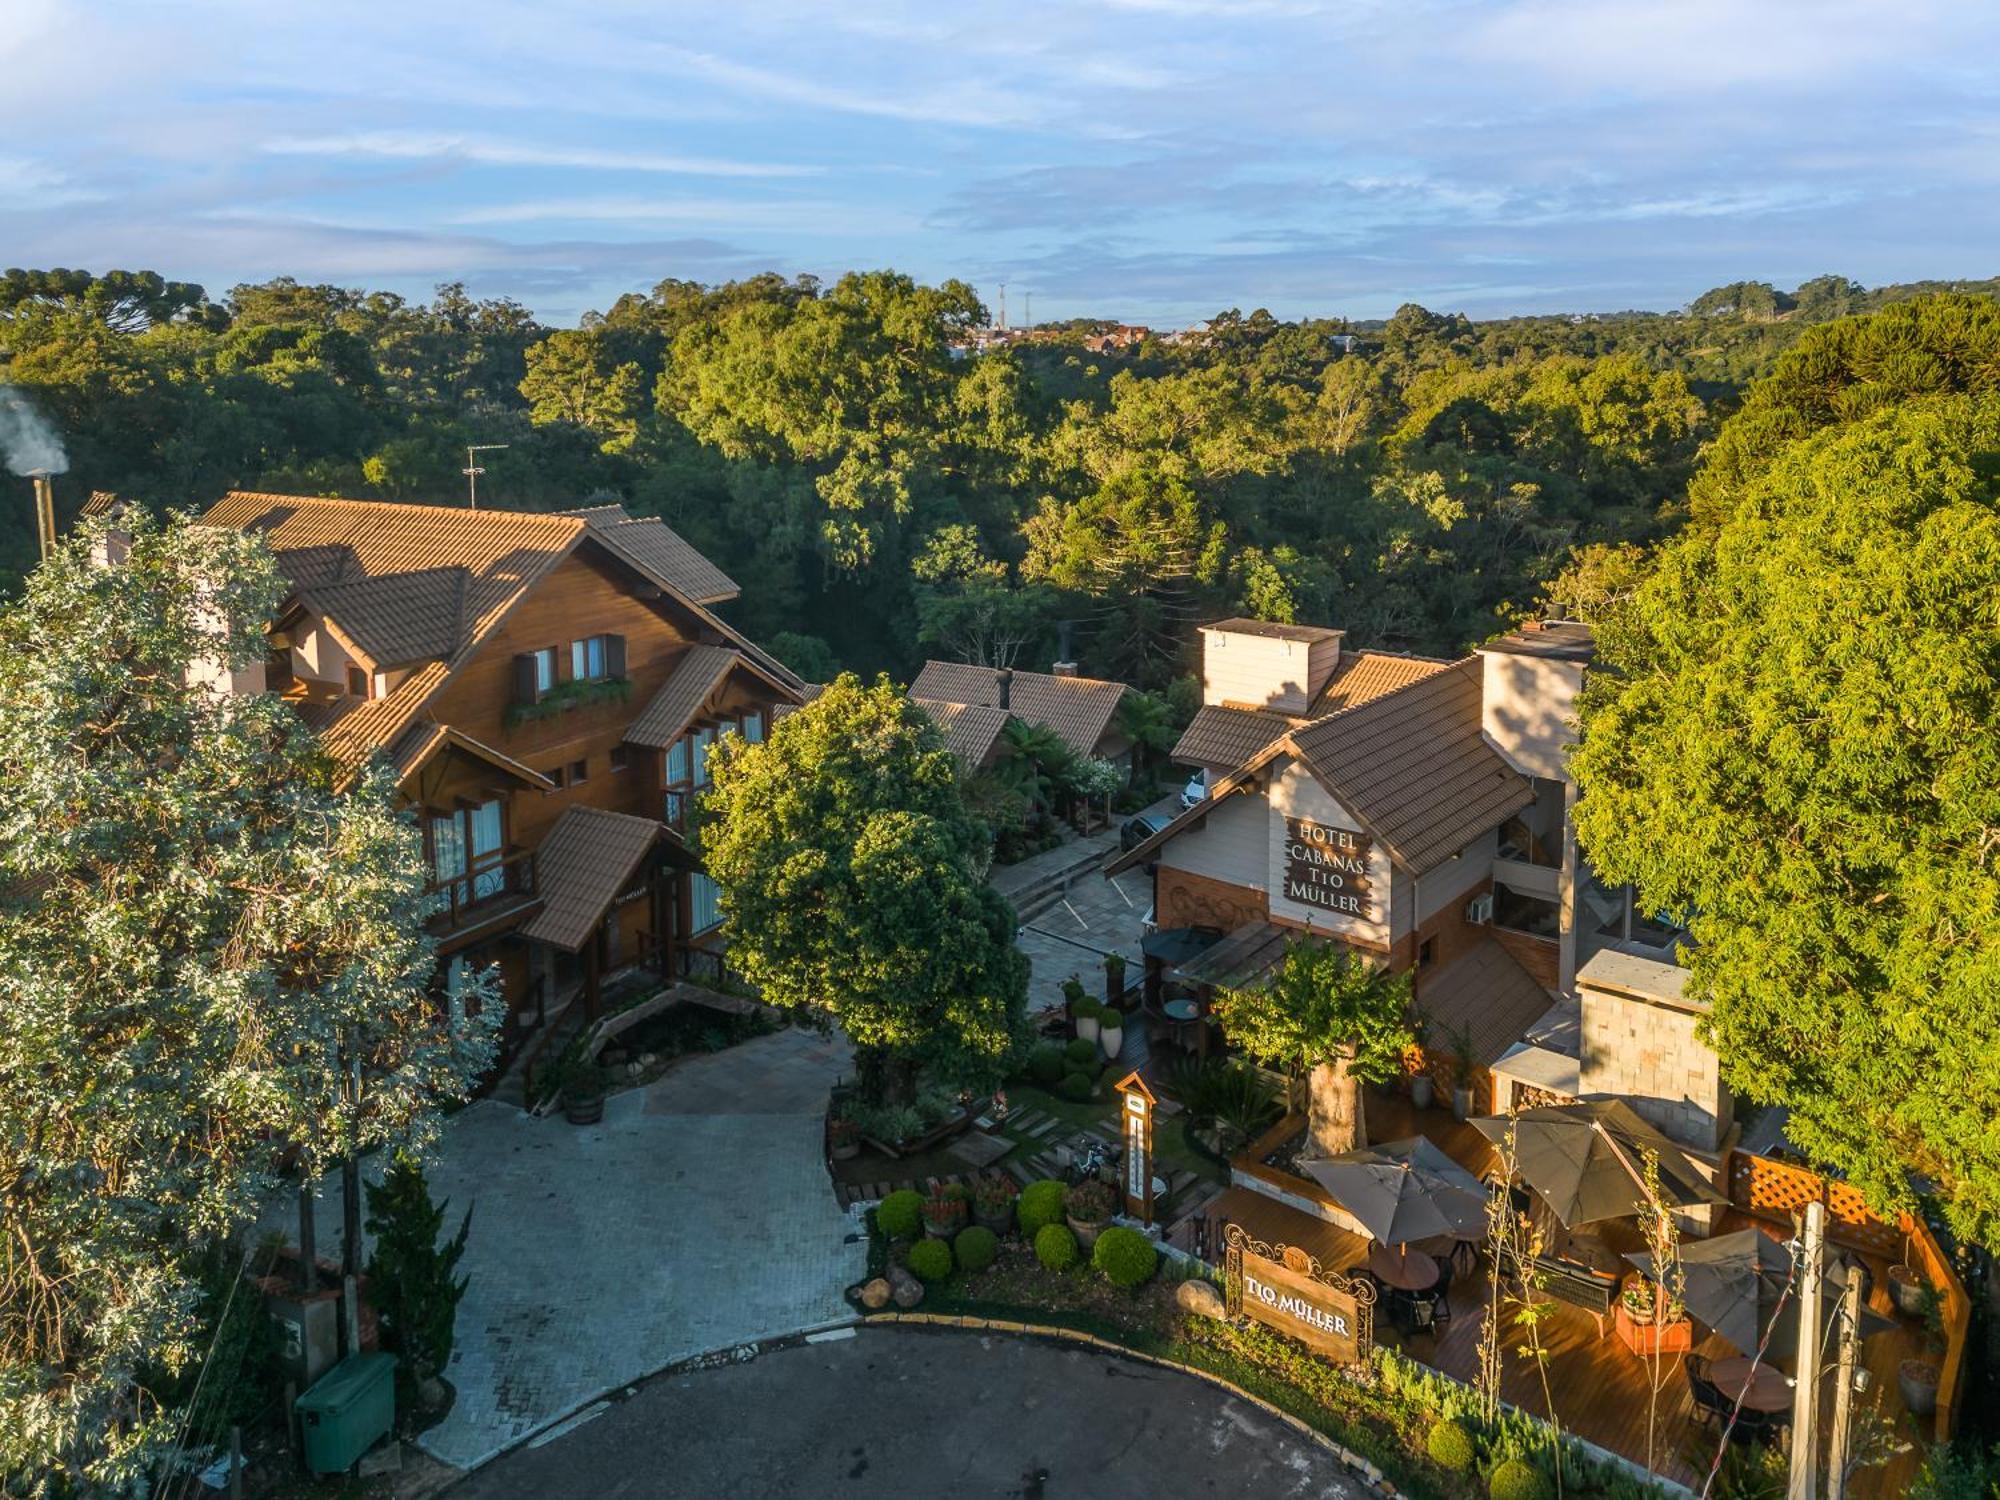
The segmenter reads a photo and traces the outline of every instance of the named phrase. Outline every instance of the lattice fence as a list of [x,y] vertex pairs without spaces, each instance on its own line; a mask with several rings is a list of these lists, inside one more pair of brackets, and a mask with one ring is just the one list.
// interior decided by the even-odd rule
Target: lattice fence
[[1730,1156],[1729,1193],[1733,1205],[1749,1214],[1785,1221],[1803,1215],[1807,1203],[1823,1201],[1827,1206],[1830,1238],[1855,1248],[1897,1259],[1902,1253],[1904,1237],[1900,1229],[1881,1220],[1868,1209],[1858,1190],[1844,1181],[1825,1179],[1809,1169],[1739,1150]]

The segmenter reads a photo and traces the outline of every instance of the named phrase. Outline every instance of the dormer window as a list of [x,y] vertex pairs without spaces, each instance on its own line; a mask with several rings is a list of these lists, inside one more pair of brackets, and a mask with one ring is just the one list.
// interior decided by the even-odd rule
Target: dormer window
[[366,699],[370,696],[370,679],[368,674],[361,666],[351,665],[346,669],[347,689],[350,696]]

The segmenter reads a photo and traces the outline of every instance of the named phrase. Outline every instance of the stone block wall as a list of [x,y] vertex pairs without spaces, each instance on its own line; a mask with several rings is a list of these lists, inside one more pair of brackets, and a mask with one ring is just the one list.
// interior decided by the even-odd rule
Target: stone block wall
[[1733,1125],[1732,1095],[1720,1079],[1718,1058],[1695,1034],[1697,1015],[1691,1010],[1585,986],[1581,988],[1580,1085],[1584,1093],[1620,1095],[1638,1112],[1674,1141],[1707,1153],[1718,1149]]

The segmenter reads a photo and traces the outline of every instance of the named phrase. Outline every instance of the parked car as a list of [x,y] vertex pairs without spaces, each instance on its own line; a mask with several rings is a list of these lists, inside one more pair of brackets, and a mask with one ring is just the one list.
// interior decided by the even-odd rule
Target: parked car
[[1180,805],[1183,810],[1191,809],[1207,798],[1208,793],[1205,772],[1197,771],[1192,776],[1181,792]]
[[1171,820],[1164,812],[1143,812],[1129,819],[1122,827],[1120,837],[1121,852],[1129,852],[1165,828]]

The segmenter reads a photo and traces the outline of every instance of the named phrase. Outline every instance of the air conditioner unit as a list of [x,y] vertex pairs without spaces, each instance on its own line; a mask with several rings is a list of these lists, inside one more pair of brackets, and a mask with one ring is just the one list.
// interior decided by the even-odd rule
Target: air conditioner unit
[[1494,908],[1494,899],[1492,893],[1488,892],[1474,897],[1468,904],[1465,910],[1466,921],[1473,925],[1486,925],[1492,923]]

